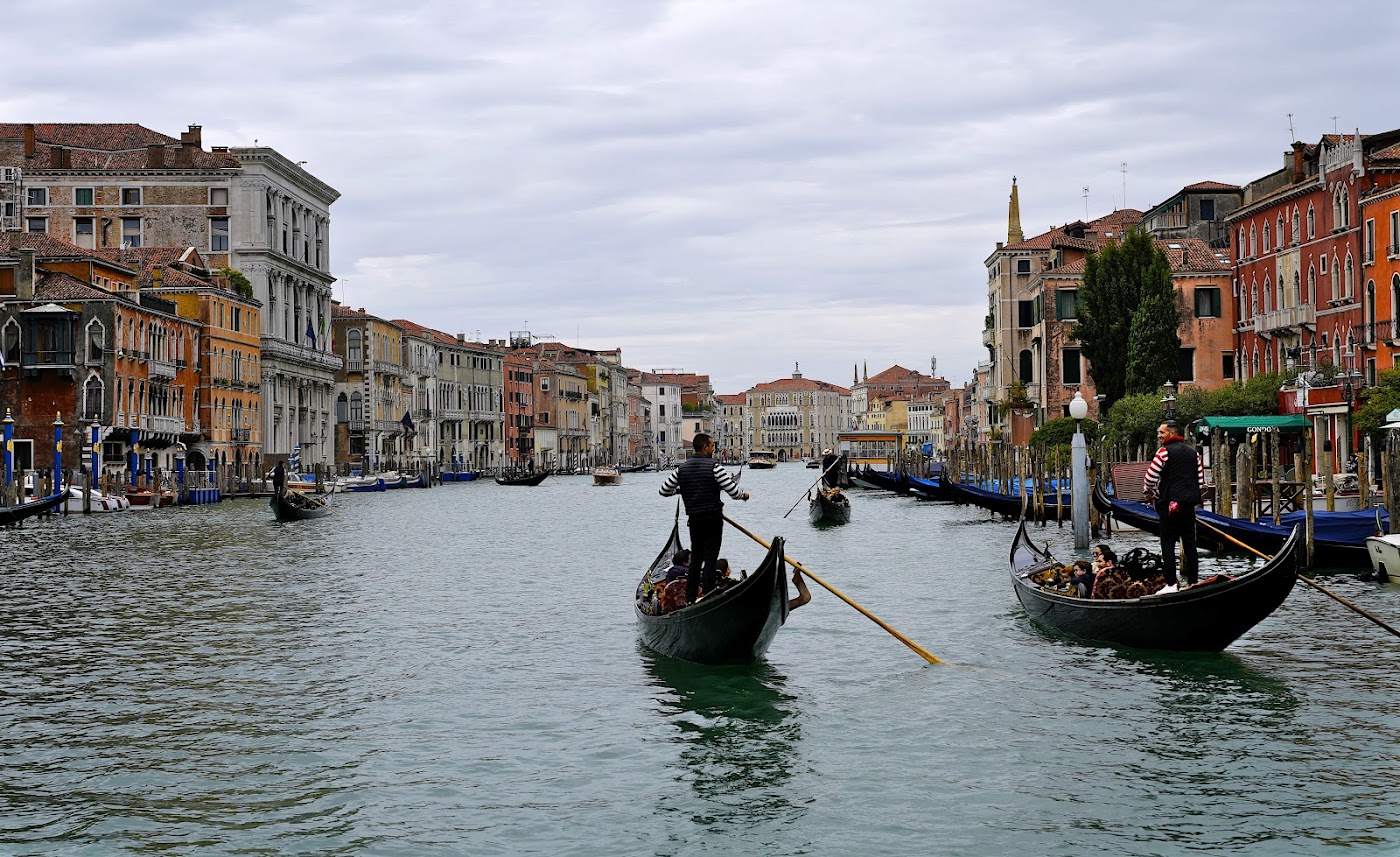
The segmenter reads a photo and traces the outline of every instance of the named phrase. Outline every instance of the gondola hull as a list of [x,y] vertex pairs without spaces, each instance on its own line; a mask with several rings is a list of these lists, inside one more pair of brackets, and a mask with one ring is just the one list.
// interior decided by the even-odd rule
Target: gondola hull
[[[955,503],[975,505],[1014,519],[1020,517],[1023,503],[1022,496],[992,491],[949,480],[946,486],[948,495]],[[1066,491],[1058,497],[1046,494],[1043,519],[1048,520],[1072,520],[1072,503],[1069,495]],[[1038,508],[1032,513],[1032,518],[1039,518]]]
[[32,516],[55,510],[63,504],[69,493],[65,490],[52,495],[9,507],[0,507],[0,525],[8,525],[17,523]]
[[274,494],[270,502],[276,521],[285,522],[314,519],[328,516],[333,513],[331,509],[318,501],[305,497],[301,498],[302,502],[294,502],[286,495],[280,495]]
[[[1280,551],[1292,532],[1292,526],[1275,527],[1270,523],[1260,522],[1252,523],[1197,509],[1197,546],[1213,552],[1236,552],[1244,550],[1216,532],[1213,527],[1264,554],[1273,555]],[[1371,565],[1364,534],[1354,542],[1331,540],[1314,536],[1312,566],[1327,568],[1365,568]],[[1158,534],[1161,525],[1154,507],[1141,503],[1118,500],[1109,497],[1100,489],[1096,489],[1093,496],[1094,505],[1102,514],[1109,514],[1122,523],[1152,534]],[[1325,521],[1329,515],[1356,517],[1356,513],[1336,513],[1314,512],[1314,521]]]
[[844,495],[839,495],[837,499],[833,499],[822,491],[816,491],[809,504],[809,521],[814,524],[844,524],[850,521],[851,512],[849,499]]
[[509,476],[498,476],[495,480],[497,484],[509,486],[527,486],[531,487],[540,485],[545,479],[549,475],[548,470],[528,476],[515,477]]
[[1081,599],[1045,590],[1030,581],[1027,576],[1054,564],[1051,555],[1031,543],[1023,520],[1012,546],[1010,561],[1012,582],[1018,599],[1032,621],[1078,638],[1140,648],[1185,651],[1221,651],[1273,612],[1284,601],[1296,582],[1300,551],[1300,535],[1296,528],[1277,555],[1263,565],[1225,582],[1210,583],[1174,593],[1119,600]]
[[[643,610],[642,583],[638,586],[634,607],[644,644],[662,655],[707,665],[734,665],[751,663],[764,655],[788,615],[788,589],[783,567],[783,538],[774,538],[770,550],[756,571],[721,593],[701,599],[698,603],[664,615],[653,615]],[[681,547],[679,529],[676,525],[666,545],[643,577],[643,585],[653,569],[669,567],[671,556]]]

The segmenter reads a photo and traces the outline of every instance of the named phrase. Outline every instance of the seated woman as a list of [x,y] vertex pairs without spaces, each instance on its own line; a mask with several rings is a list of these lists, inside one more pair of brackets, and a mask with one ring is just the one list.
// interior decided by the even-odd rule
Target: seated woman
[[1160,558],[1142,548],[1135,549],[1126,556],[1122,564],[1118,564],[1111,550],[1100,544],[1099,549],[1107,550],[1106,559],[1113,563],[1100,568],[1097,573],[1091,596],[1095,599],[1131,599],[1153,594],[1168,584],[1161,570]]
[[1089,598],[1093,589],[1096,573],[1090,561],[1081,559],[1075,562],[1068,580],[1070,586],[1077,597],[1084,598]]
[[714,592],[721,592],[738,582],[732,575],[731,567],[727,559],[723,558],[719,558],[716,562],[716,566],[717,580]]

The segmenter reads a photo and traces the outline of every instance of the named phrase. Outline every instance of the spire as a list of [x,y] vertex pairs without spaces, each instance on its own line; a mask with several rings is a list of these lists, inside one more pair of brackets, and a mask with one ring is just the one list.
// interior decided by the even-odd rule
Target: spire
[[1019,198],[1016,177],[1013,176],[1008,212],[1008,233],[1007,244],[1023,243],[1024,239],[1020,221]]
[[859,364],[853,364],[853,385],[858,384],[860,379],[859,378]]
[[863,380],[868,382],[868,361],[863,361]]
[[801,379],[802,375],[800,371],[800,364],[795,361],[795,366],[793,376],[794,379]]

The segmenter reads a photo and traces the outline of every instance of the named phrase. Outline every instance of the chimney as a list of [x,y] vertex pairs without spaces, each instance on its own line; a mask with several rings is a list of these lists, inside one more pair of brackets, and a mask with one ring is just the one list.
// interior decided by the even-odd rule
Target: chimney
[[195,149],[202,149],[202,126],[191,124],[187,132],[182,132],[180,137],[182,146],[189,146]]
[[19,248],[20,264],[17,276],[16,291],[16,298],[21,301],[29,301],[34,299],[35,291],[35,259],[36,251],[31,248]]
[[159,264],[155,264],[152,268],[151,276],[152,280],[152,286],[159,289],[163,284],[163,267]]
[[35,156],[36,152],[36,144],[35,127],[33,123],[28,123],[24,125],[23,134],[24,158],[31,158]]
[[1293,145],[1292,154],[1292,176],[1291,183],[1301,182],[1305,175],[1304,143],[1294,141]]
[[197,147],[187,146],[183,140],[181,144],[175,151],[174,166],[187,168],[193,166],[193,152]]
[[52,146],[50,150],[50,169],[62,169],[65,151],[64,147],[60,146]]
[[464,344],[466,340],[464,334],[456,334],[456,340],[458,344]]
[[166,167],[165,154],[165,148],[164,144],[151,144],[147,146],[147,169],[154,169]]

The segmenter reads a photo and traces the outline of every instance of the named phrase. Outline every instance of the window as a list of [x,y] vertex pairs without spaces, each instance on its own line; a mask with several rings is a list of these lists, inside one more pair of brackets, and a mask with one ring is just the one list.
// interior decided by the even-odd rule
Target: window
[[31,206],[46,206],[48,202],[47,188],[41,187],[32,187],[27,188],[26,199],[26,205]]
[[1250,226],[1249,237],[1248,255],[1251,259],[1257,255],[1257,231],[1255,226],[1252,222]]
[[1363,233],[1363,264],[1374,264],[1375,260],[1375,223],[1374,219],[1369,219],[1365,221]]
[[45,234],[48,230],[48,218],[44,217],[28,217],[26,220],[26,231],[32,233]]
[[210,218],[210,251],[229,251],[229,218],[225,217]]
[[73,202],[75,206],[92,206],[94,203],[94,192],[93,188],[74,188],[73,193]]
[[1390,239],[1387,250],[1387,257],[1394,257],[1400,254],[1400,211],[1392,211],[1389,216],[1390,228]]
[[1271,249],[1271,232],[1270,225],[1265,223],[1262,230],[1262,253],[1268,253]]
[[91,249],[95,249],[94,217],[75,217],[74,222],[74,236],[73,243],[80,247]]
[[1061,320],[1072,320],[1077,318],[1077,289],[1058,289],[1056,293],[1056,317]]
[[1211,221],[1215,220],[1215,200],[1208,198],[1204,198],[1199,201],[1200,220],[1204,221]]
[[1018,302],[1018,327],[1023,328],[1033,327],[1036,321],[1034,301],[1022,300]]
[[228,188],[211,187],[209,190],[209,205],[214,206],[228,206]]
[[142,193],[141,188],[122,188],[120,193],[121,201],[121,205],[126,206],[142,205]]
[[1295,207],[1292,214],[1291,225],[1291,235],[1292,243],[1296,245],[1300,239],[1300,218],[1298,209]]
[[1307,238],[1312,239],[1315,235],[1316,219],[1314,206],[1310,202],[1307,215]]
[[100,376],[94,375],[88,378],[84,386],[84,411],[83,415],[95,420],[100,418],[103,412],[103,383]]
[[142,231],[141,233],[142,222],[140,217],[122,217],[121,221],[122,237],[122,246],[129,248],[141,247]]
[[1028,384],[1033,381],[1033,356],[1031,350],[1022,350],[1019,355],[1018,377],[1020,381]]
[[1233,352],[1224,352],[1222,355],[1222,378],[1228,380],[1233,378],[1235,366],[1235,356]]
[[1194,348],[1182,348],[1179,350],[1178,371],[1178,382],[1191,382],[1195,380],[1194,375]]
[[1019,274],[1031,274],[1031,260],[1027,258],[1016,260],[1016,272]]
[[1061,383],[1068,385],[1079,385],[1082,381],[1080,350],[1076,348],[1067,348],[1062,351],[1062,366]]
[[1194,292],[1195,302],[1195,318],[1216,318],[1221,316],[1221,300],[1220,289],[1215,287],[1197,287]]

